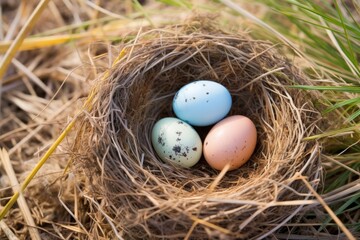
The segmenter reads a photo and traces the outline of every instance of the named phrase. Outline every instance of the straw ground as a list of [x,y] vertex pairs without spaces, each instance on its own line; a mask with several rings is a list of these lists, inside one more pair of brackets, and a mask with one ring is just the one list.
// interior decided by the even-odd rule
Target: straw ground
[[[141,9],[141,5],[137,5],[138,12],[127,14],[130,18],[124,20],[122,13],[113,14],[105,9],[91,7],[84,11],[78,11],[80,1],[72,1],[71,14],[56,14],[56,9],[62,10],[56,1],[56,5],[51,6],[47,21],[56,20],[54,26],[61,22],[68,24],[73,15],[75,19],[74,24],[44,32],[32,38],[25,39],[19,49],[42,49],[16,57],[26,66],[16,65],[21,70],[14,70],[11,66],[6,78],[2,82],[4,87],[1,110],[4,117],[1,122],[1,146],[9,149],[8,154],[3,150],[1,157],[5,171],[9,156],[16,175],[20,183],[28,175],[49,145],[53,143],[69,120],[67,116],[71,116],[82,106],[74,104],[77,98],[88,95],[86,79],[92,79],[105,69],[110,68],[119,51],[104,44],[93,44],[87,52],[88,46],[92,40],[111,41],[119,41],[135,38],[137,30],[126,39],[122,38],[129,28],[137,29],[141,26],[156,25],[160,22],[169,22],[168,18],[159,16],[159,11]],[[107,214],[114,213],[102,205],[109,202],[101,194],[94,197],[94,188],[83,175],[70,173],[62,174],[69,158],[65,153],[69,152],[68,144],[64,143],[50,158],[27,188],[24,195],[36,225],[41,237],[62,236],[79,238],[104,237],[114,234],[120,238],[123,230],[110,218],[117,218]],[[356,194],[359,184],[355,181],[347,183],[346,177],[343,188],[334,180],[332,186],[324,186],[327,193],[320,196],[315,194],[319,200],[314,199],[297,202],[275,202],[276,206],[294,204],[300,208],[304,206],[301,212],[294,212],[297,222],[285,222],[293,216],[288,216],[281,225],[292,231],[289,235],[296,238],[300,234],[309,238],[314,235],[328,237],[337,233],[338,226],[343,230],[347,230],[341,222],[332,223],[319,204],[342,207],[334,213],[343,216],[342,220],[349,228],[356,227],[356,215],[347,215],[347,209],[356,209]],[[352,176],[359,174],[356,170],[356,154],[328,156],[322,158],[322,162],[328,173],[334,173],[334,176],[327,174],[330,183],[338,172],[351,172]],[[27,230],[32,224],[23,220],[29,215],[25,210],[19,211],[16,204],[5,220],[1,222],[1,227],[8,236],[13,237],[12,231],[21,238],[29,234]],[[331,151],[331,146],[339,146],[340,141],[330,136],[345,135],[340,140],[344,144],[356,130],[356,125],[347,127],[340,131],[336,130],[318,135]],[[186,235],[203,228],[215,232],[224,233],[224,228],[219,228],[208,219],[197,216],[189,216],[194,223]],[[22,5],[17,16],[8,30],[8,39],[24,21],[23,9],[27,7],[32,11],[30,5]],[[7,187],[2,190],[3,202],[4,206],[12,192],[8,187],[17,183],[12,180],[10,184],[6,175],[11,176],[12,172],[7,170],[2,179],[2,186]],[[215,190],[225,182],[213,175],[209,189]],[[271,222],[266,226],[273,229],[275,236],[288,236],[289,232],[274,228],[275,223]],[[223,199],[214,198],[216,205],[225,204],[254,204],[254,202],[227,202]],[[55,46],[70,40],[76,40],[76,50],[70,45],[46,49],[47,46]],[[261,202],[258,213],[266,212],[265,208],[272,209],[270,204]],[[307,193],[309,193],[307,181],[299,175],[294,175],[296,179],[303,181]],[[4,52],[9,46],[9,41],[2,41],[0,48]],[[340,122],[328,121],[327,126],[341,126]],[[263,77],[268,77],[267,73],[274,77],[278,72],[265,71]],[[182,12],[173,7],[169,13],[173,17],[175,12]],[[232,23],[239,22],[240,18],[230,18]],[[84,67],[71,71],[82,62]],[[217,5],[213,8],[209,3],[208,8],[219,9],[221,6]],[[106,58],[101,54],[108,51],[110,53]],[[36,234],[29,233],[33,239],[37,239]],[[87,60],[87,55],[98,55]],[[80,58],[74,58],[74,52],[79,54]],[[141,16],[147,17],[147,21],[142,21]],[[335,114],[333,119],[343,118]],[[65,85],[61,84],[63,79],[67,79]],[[88,21],[78,22],[85,17]],[[166,15],[167,11],[162,11],[162,16]],[[329,80],[325,83],[336,83]],[[305,81],[306,84],[316,83]],[[19,202],[20,210],[23,204]],[[105,13],[107,17],[100,17]],[[280,80],[284,76],[277,76]],[[123,233],[130,233],[128,229]],[[36,61],[32,62],[33,55]],[[248,224],[253,219],[249,218]],[[190,6],[185,4],[186,9]],[[61,90],[56,92],[62,86]]]

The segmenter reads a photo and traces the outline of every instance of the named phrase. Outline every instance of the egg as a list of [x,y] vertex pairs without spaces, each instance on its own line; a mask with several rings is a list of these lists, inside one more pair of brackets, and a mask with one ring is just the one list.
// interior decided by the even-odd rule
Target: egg
[[179,119],[171,117],[163,118],[156,122],[152,130],[152,144],[155,150],[158,155],[163,161],[183,167],[187,168],[195,165],[200,159],[202,155],[202,142],[198,134],[194,129],[194,128],[185,122]]
[[221,171],[227,163],[231,164],[229,170],[233,170],[238,168],[247,162],[250,158],[255,148],[257,140],[257,132],[254,123],[247,117],[240,115],[235,115],[223,119],[211,128],[204,141],[203,150],[204,156],[209,165],[213,168]]
[[175,115],[182,120],[194,126],[206,126],[214,124],[225,117],[229,113],[232,103],[232,99],[229,91],[221,84],[213,81],[205,80],[198,80],[184,86],[175,94],[172,105]]

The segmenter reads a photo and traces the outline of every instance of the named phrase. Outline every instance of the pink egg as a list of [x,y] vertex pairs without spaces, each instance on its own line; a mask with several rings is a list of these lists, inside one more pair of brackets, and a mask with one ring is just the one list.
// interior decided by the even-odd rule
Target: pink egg
[[226,118],[216,124],[209,132],[205,139],[203,149],[204,156],[209,165],[215,169],[222,170],[229,162],[230,166],[229,170],[233,170],[238,168],[247,162],[250,158],[255,149],[257,138],[257,132],[254,123],[247,117],[239,115],[235,115]]

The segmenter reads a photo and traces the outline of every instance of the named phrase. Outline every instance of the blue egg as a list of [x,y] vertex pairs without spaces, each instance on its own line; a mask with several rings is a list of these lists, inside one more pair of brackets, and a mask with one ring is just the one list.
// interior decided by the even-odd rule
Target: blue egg
[[176,93],[172,104],[174,112],[178,118],[194,126],[206,126],[211,125],[221,120],[229,113],[232,103],[232,99],[229,91],[222,85],[216,82],[207,80],[198,80],[200,81],[195,81],[184,86]]

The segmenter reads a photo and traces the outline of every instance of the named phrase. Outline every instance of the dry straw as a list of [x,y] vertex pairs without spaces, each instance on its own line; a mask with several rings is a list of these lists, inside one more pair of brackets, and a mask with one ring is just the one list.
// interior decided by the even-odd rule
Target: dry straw
[[[91,182],[92,198],[102,200],[102,214],[95,214],[98,210],[94,207],[92,233],[96,234],[104,223],[110,223],[113,232],[127,239],[160,238],[235,238],[240,239],[263,238],[270,235],[290,221],[296,221],[296,215],[303,206],[314,202],[309,189],[304,182],[305,177],[315,190],[320,181],[319,145],[314,141],[303,141],[304,137],[310,136],[315,132],[318,115],[311,103],[312,96],[286,86],[293,84],[307,84],[306,78],[269,43],[252,39],[245,33],[233,34],[227,33],[214,26],[208,18],[196,18],[187,24],[152,30],[138,35],[132,42],[119,46],[125,55],[111,68],[108,77],[97,82],[97,91],[94,97],[91,110],[82,115],[73,149],[74,164],[84,169]],[[256,151],[249,162],[239,169],[223,174],[210,168],[203,159],[192,169],[176,168],[160,161],[151,146],[150,135],[154,123],[162,117],[172,116],[171,101],[176,91],[185,84],[198,79],[209,79],[219,82],[228,88],[233,98],[232,114],[246,115],[255,122],[258,132],[258,143]],[[203,136],[208,129],[198,129]]]

